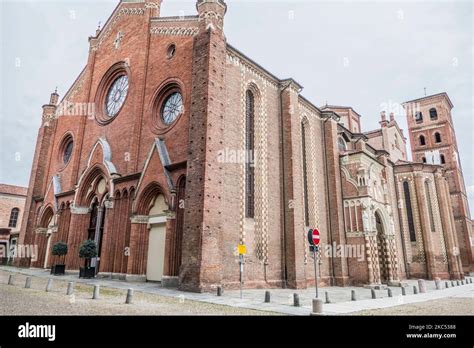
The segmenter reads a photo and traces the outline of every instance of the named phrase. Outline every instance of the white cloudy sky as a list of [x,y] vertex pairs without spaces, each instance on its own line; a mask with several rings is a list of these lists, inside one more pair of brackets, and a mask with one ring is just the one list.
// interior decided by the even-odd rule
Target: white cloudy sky
[[[430,94],[446,91],[455,105],[453,115],[471,209],[474,213],[473,76],[473,1],[317,1],[227,0],[228,8],[225,25],[228,42],[281,78],[293,77],[305,87],[303,94],[317,105],[330,104],[350,105],[363,115],[363,130],[377,128],[380,111],[384,105],[396,106],[404,101],[424,96],[423,87]],[[59,93],[64,94],[85,65],[88,52],[88,36],[94,34],[99,21],[104,23],[117,4],[116,0],[20,1],[0,0],[0,43],[0,182],[27,186],[41,113],[41,106],[48,102],[50,93],[58,86]],[[195,14],[195,0],[163,0],[162,15]],[[406,128],[405,114],[397,116],[402,128]]]

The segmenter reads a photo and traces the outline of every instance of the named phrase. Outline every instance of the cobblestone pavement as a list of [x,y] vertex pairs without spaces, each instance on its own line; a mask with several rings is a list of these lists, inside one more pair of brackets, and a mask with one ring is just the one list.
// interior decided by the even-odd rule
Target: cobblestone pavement
[[66,295],[67,282],[54,280],[52,291],[45,292],[47,280],[43,278],[33,278],[31,289],[24,289],[26,276],[20,275],[15,276],[13,285],[8,285],[8,276],[7,272],[0,271],[0,315],[140,315],[266,315],[277,314],[259,311],[187,300],[181,297],[174,298],[139,292],[135,292],[133,298],[133,304],[124,304],[126,296],[126,291],[121,289],[100,288],[100,299],[92,300],[93,286],[84,284],[76,284],[74,295],[70,296]]
[[[271,293],[271,303],[264,303],[266,289],[244,289],[242,299],[239,291],[225,289],[223,296],[219,297],[214,293],[206,293],[198,294],[163,288],[158,283],[134,283],[103,278],[86,280],[79,279],[77,275],[69,275],[58,277],[52,277],[47,270],[39,269],[20,269],[12,267],[0,266],[0,284],[6,284],[8,280],[8,274],[15,274],[15,277],[24,277],[31,274],[34,278],[33,282],[43,282],[42,286],[46,284],[47,278],[53,278],[56,286],[64,288],[59,290],[65,292],[68,281],[74,281],[80,286],[89,286],[89,297],[92,292],[92,285],[99,284],[104,287],[121,291],[124,298],[126,290],[130,288],[141,293],[171,299],[171,301],[192,301],[204,304],[214,304],[228,306],[233,308],[254,310],[267,312],[271,314],[279,313],[291,315],[310,315],[312,300],[315,296],[315,289],[313,288],[295,290],[291,289],[268,289]],[[372,299],[371,289],[360,287],[328,287],[319,289],[319,295],[324,301],[328,295],[330,303],[325,303],[323,309],[324,315],[357,314],[375,314],[380,310],[380,314],[391,312],[385,308],[393,308],[395,314],[425,314],[411,308],[424,308],[410,305],[424,302],[455,297],[458,300],[446,302],[440,301],[438,312],[434,312],[436,307],[427,308],[426,314],[434,313],[445,314],[474,314],[474,308],[471,304],[474,291],[474,284],[465,282],[464,284],[448,281],[448,288],[446,289],[446,282],[442,281],[442,290],[436,290],[435,281],[425,281],[427,293],[419,294],[414,294],[413,287],[419,283],[415,280],[405,280],[406,295],[402,296],[402,289],[398,287],[389,287],[393,297],[389,297],[389,289],[375,290],[376,299]],[[299,294],[300,304],[299,308],[293,305],[293,293]],[[355,292],[357,301],[351,301],[351,290]],[[445,302],[446,312],[443,308]],[[457,305],[450,306],[453,302]],[[462,307],[464,302],[466,307]]]

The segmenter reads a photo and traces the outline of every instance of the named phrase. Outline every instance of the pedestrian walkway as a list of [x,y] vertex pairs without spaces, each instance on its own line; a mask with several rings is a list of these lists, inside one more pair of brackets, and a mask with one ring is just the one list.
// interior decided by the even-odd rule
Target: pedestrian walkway
[[[89,279],[79,279],[77,275],[68,275],[56,277],[50,275],[49,270],[39,269],[27,269],[4,266],[0,266],[0,270],[14,274],[43,278],[52,278],[58,281],[73,282],[91,285],[99,284],[103,287],[119,289],[132,289],[136,291],[164,296],[242,308],[281,313],[289,315],[310,315],[312,306],[312,300],[315,296],[315,288],[301,289],[254,289],[244,290],[241,299],[239,290],[225,290],[221,297],[213,293],[193,293],[180,291],[176,289],[163,288],[157,283],[139,283],[101,278]],[[414,294],[413,286],[418,286],[417,280],[406,280],[405,295],[402,295],[402,287],[391,287],[381,290],[374,290],[376,299],[372,299],[372,289],[360,287],[327,287],[319,289],[319,297],[324,300],[323,315],[343,315],[365,310],[390,307],[456,296],[469,297],[474,297],[474,284],[464,281],[464,285],[457,286],[457,282],[447,281],[449,288],[445,288],[446,281],[441,282],[442,286],[440,290],[436,290],[435,281],[425,281],[427,292],[420,294]],[[270,291],[270,303],[264,303],[265,291]],[[299,307],[294,306],[294,294],[298,294],[300,305]],[[352,301],[352,291],[354,291],[356,301]],[[389,297],[389,288],[393,297]],[[330,303],[326,303],[327,298]]]

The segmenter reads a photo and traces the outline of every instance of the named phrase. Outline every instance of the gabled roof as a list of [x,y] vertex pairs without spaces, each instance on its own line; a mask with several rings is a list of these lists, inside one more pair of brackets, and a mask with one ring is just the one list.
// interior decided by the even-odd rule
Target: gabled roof
[[355,111],[352,107],[348,106],[344,106],[330,105],[327,104],[322,107],[320,107],[321,110],[330,109],[348,109],[350,110],[360,117],[362,117],[359,113]]

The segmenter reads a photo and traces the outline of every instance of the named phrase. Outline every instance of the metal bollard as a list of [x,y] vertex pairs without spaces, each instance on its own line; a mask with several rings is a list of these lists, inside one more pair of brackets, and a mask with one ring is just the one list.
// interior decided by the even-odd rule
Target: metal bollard
[[299,295],[296,293],[294,293],[293,296],[293,304],[295,307],[299,307],[300,305]]
[[454,281],[451,281],[451,286],[454,287],[455,285]]
[[8,281],[8,285],[14,285],[14,275],[10,274],[9,277]]
[[402,292],[402,296],[406,296],[406,288],[404,287],[401,288]]
[[426,284],[424,279],[419,279],[418,282],[419,289],[419,293],[426,293]]
[[356,301],[357,300],[356,296],[356,292],[355,290],[351,290],[351,299],[352,301]]
[[219,297],[223,295],[223,288],[220,286],[218,286],[217,289],[217,296],[219,296]]
[[126,297],[126,299],[125,303],[128,304],[132,304],[133,298],[133,293],[134,293],[133,289],[128,289]]
[[31,288],[31,277],[27,277],[25,281],[25,288],[27,288],[27,289]]
[[458,279],[456,282],[456,286],[460,286],[460,282]]
[[270,303],[271,297],[270,291],[265,291],[265,297],[264,302],[266,303]]
[[414,294],[418,294],[418,289],[416,285],[414,286],[413,287],[413,292]]
[[74,292],[74,284],[73,282],[69,282],[68,285],[67,291],[67,295],[72,295]]
[[389,288],[387,289],[388,297],[393,297],[392,291],[393,290]]
[[93,295],[92,299],[99,299],[100,297],[100,285],[94,285]]
[[446,280],[445,284],[445,288],[449,288],[449,284]]
[[371,295],[372,299],[376,299],[376,294],[375,289],[371,289]]
[[48,292],[50,292],[52,290],[53,284],[53,279],[48,279],[48,280],[45,291]]
[[312,300],[312,311],[311,315],[318,315],[323,313],[323,302],[321,299],[317,298]]
[[440,290],[442,288],[442,284],[440,279],[436,279],[435,282],[436,290]]
[[326,290],[325,295],[325,303],[329,304],[330,303],[331,303],[329,295],[329,294]]

